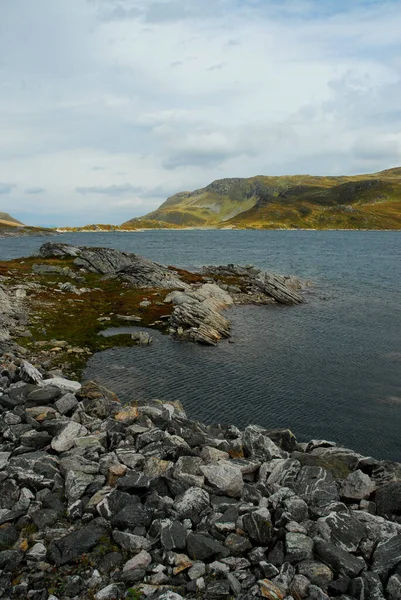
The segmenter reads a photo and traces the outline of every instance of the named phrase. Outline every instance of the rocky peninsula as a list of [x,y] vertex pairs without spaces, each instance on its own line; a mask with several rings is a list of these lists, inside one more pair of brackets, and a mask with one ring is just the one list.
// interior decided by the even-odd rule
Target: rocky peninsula
[[[39,257],[0,264],[0,598],[44,600],[109,600],[122,598],[159,600],[205,599],[340,600],[401,599],[401,464],[362,456],[323,439],[299,444],[291,431],[248,426],[242,431],[232,425],[206,425],[189,419],[180,403],[136,399],[122,407],[114,393],[94,382],[81,383],[70,376],[77,356],[84,361],[95,346],[91,333],[84,348],[82,330],[77,324],[67,340],[68,312],[95,332],[110,324],[130,321],[160,327],[183,340],[214,344],[230,333],[229,321],[222,311],[232,303],[303,302],[302,284],[296,279],[262,273],[252,267],[208,267],[198,274],[158,265],[141,257],[106,249],[78,248],[61,244],[44,244]],[[51,338],[57,318],[65,339]],[[100,315],[99,307],[116,307]],[[46,321],[40,320],[39,311],[46,311]]]

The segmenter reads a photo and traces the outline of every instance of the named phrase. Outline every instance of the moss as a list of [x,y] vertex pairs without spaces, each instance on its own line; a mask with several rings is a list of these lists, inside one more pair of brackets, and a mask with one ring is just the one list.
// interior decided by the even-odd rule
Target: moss
[[[55,345],[54,341],[64,341],[71,347],[50,352],[53,366],[65,369],[65,373],[75,376],[81,374],[90,355],[95,352],[117,346],[132,346],[134,342],[129,334],[104,337],[98,334],[110,327],[120,327],[130,325],[141,327],[152,327],[163,332],[167,326],[166,322],[172,311],[172,305],[162,303],[168,291],[164,289],[146,289],[132,288],[128,284],[117,279],[106,279],[98,274],[78,272],[84,278],[80,283],[73,281],[76,286],[92,290],[81,295],[68,292],[60,293],[57,284],[71,281],[71,277],[61,273],[38,274],[32,272],[32,265],[38,263],[55,266],[67,266],[78,273],[72,259],[44,259],[36,257],[31,257],[26,259],[0,262],[0,273],[9,277],[8,284],[15,284],[19,282],[40,284],[40,288],[30,291],[30,320],[29,327],[32,337],[22,338],[15,340],[21,345],[29,349],[30,354],[40,354],[41,350],[50,351]],[[118,315],[134,315],[141,318],[140,323],[131,323],[120,319]],[[139,306],[146,299],[152,303],[147,307]]]

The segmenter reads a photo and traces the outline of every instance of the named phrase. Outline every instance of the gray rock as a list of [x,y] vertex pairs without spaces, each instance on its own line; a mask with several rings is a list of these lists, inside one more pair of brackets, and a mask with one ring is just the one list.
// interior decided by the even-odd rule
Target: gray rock
[[393,574],[389,579],[387,585],[386,590],[389,600],[401,600],[401,576],[398,574]]
[[132,534],[128,532],[122,532],[115,529],[112,534],[113,539],[117,545],[125,551],[133,553],[136,553],[142,550],[147,550],[148,552],[151,548],[151,544],[149,540],[142,536]]
[[391,519],[401,514],[401,481],[396,482],[391,482],[379,488],[376,493],[374,499],[376,503],[378,514],[386,518]]
[[310,585],[309,590],[309,595],[308,600],[330,600],[330,597],[325,593],[324,593],[322,589],[315,585]]
[[210,503],[209,495],[204,489],[193,487],[187,490],[181,495],[176,498],[173,507],[181,519],[188,518],[195,522],[199,522],[200,515]]
[[124,565],[123,570],[124,572],[137,569],[145,569],[149,566],[152,561],[151,555],[145,550],[141,550],[137,555],[132,558]]
[[317,467],[303,467],[299,473],[293,488],[300,497],[305,500],[312,511],[318,516],[323,515],[324,517],[326,507],[334,502],[339,501],[339,494],[334,480],[331,474],[323,468]]
[[307,560],[300,562],[297,566],[297,572],[303,575],[313,584],[318,586],[322,588],[326,588],[333,579],[333,573],[331,569],[327,565],[322,563],[315,560]]
[[55,402],[55,407],[60,414],[63,415],[71,411],[78,405],[78,401],[74,395],[70,393],[66,393],[68,394],[63,395],[60,399]]
[[269,476],[268,477],[267,482],[270,486],[276,484],[285,487],[294,488],[297,478],[301,469],[301,465],[298,460],[291,459],[275,460],[275,464]]
[[285,510],[293,521],[300,522],[308,518],[308,506],[306,502],[300,498],[296,496],[291,496],[293,497],[287,498],[283,501],[283,506]]
[[311,584],[307,577],[297,574],[299,575],[295,575],[290,585],[290,589],[289,590],[292,596],[302,599],[307,598],[308,596],[309,588]]
[[88,552],[98,544],[103,537],[108,536],[108,529],[106,523],[101,519],[97,519],[88,525],[61,538],[53,541],[50,545],[48,551],[49,560],[57,565],[63,565],[72,562],[78,558],[83,554]]
[[216,540],[203,534],[190,533],[187,538],[187,546],[188,554],[192,559],[207,562],[211,562],[215,559],[229,556],[229,550]]
[[146,510],[140,503],[137,504],[127,505],[116,513],[112,514],[110,522],[113,528],[124,530],[129,529],[133,530],[139,526],[143,526],[148,527],[152,521],[151,513]]
[[135,343],[136,344],[140,346],[148,346],[152,344],[153,343],[153,339],[150,335],[150,334],[144,331],[141,331],[137,332],[132,332],[131,334],[131,338]]
[[207,465],[200,468],[208,483],[230,497],[240,497],[244,484],[241,471],[238,467],[231,464],[227,461],[212,465]]
[[351,473],[345,480],[341,487],[340,494],[343,497],[349,500],[360,500],[368,498],[375,491],[376,487],[375,483],[370,478],[370,477],[358,469],[358,470]]
[[401,535],[395,535],[384,542],[380,542],[377,546],[373,556],[372,570],[377,573],[383,578],[386,578],[390,572],[397,564],[401,562]]
[[59,453],[68,451],[70,449],[74,446],[75,438],[83,436],[88,434],[88,430],[83,426],[73,421],[69,421],[59,434],[52,440],[51,445],[54,450]]
[[29,551],[27,554],[27,559],[32,561],[37,562],[44,560],[47,554],[47,551],[45,546],[41,542],[37,542]]
[[240,535],[234,533],[230,533],[226,538],[225,545],[228,549],[230,553],[230,555],[235,556],[240,556],[244,554],[249,550],[252,549],[252,544],[246,536]]
[[110,584],[97,592],[94,596],[95,600],[116,600],[123,597],[123,594],[119,586],[115,584]]
[[222,533],[227,533],[235,531],[236,527],[236,522],[238,518],[238,510],[237,506],[232,506],[225,511],[222,516],[217,519],[214,523],[215,528]]
[[243,515],[243,525],[244,529],[252,541],[258,544],[268,545],[272,538],[273,530],[273,526],[270,513],[267,508],[261,508],[257,510]]
[[342,575],[346,575],[353,578],[357,577],[366,566],[365,562],[362,558],[356,557],[330,542],[316,538],[314,546],[314,552],[321,560],[335,571]]
[[243,439],[243,444],[246,454],[253,459],[264,461],[269,461],[275,458],[282,458],[283,453],[269,437],[266,430],[256,425],[250,425],[244,430]]
[[186,549],[186,544],[187,530],[181,522],[177,521],[169,522],[162,528],[161,533],[161,544],[163,548],[167,551],[176,549],[181,550]]
[[319,535],[326,540],[332,542],[348,552],[356,552],[362,539],[366,534],[366,530],[362,523],[355,517],[351,514],[347,513],[331,513],[326,517],[319,518],[317,523]]
[[286,552],[285,561],[292,563],[297,563],[303,560],[307,559],[311,559],[313,556],[313,549],[314,543],[312,539],[306,535],[299,533],[292,533],[288,532],[286,535]]
[[231,587],[229,582],[225,580],[216,581],[211,583],[207,586],[206,593],[206,597],[211,600],[218,600],[226,598],[230,598],[231,594]]
[[0,452],[0,470],[2,470],[7,466],[10,455],[11,457],[11,452]]

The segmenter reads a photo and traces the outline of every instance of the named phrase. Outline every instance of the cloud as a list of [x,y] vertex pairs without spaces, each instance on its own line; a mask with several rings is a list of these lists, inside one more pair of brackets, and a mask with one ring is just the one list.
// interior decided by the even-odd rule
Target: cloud
[[41,222],[78,224],[92,221],[117,222],[148,212],[173,193],[198,188],[222,177],[293,173],[332,174],[375,171],[401,163],[401,107],[401,53],[399,0],[326,0],[112,0],[38,0],[32,1],[0,2],[1,37],[0,120],[0,182],[0,189],[16,213],[30,215],[33,197]]
[[129,194],[137,194],[142,192],[143,188],[139,186],[133,186],[127,183],[128,184],[117,185],[103,186],[99,186],[77,187],[76,192],[80,194],[98,194],[112,196],[121,196]]
[[46,191],[46,189],[41,187],[33,187],[25,189],[25,193],[28,194],[33,195],[45,193]]
[[0,182],[0,194],[9,194],[16,186],[15,184],[9,183],[4,183]]

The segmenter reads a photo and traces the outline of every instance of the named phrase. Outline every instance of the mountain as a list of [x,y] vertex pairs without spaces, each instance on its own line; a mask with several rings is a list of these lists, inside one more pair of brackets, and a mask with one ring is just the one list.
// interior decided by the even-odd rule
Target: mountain
[[154,227],[170,226],[191,227],[218,227],[275,229],[281,228],[346,229],[401,229],[401,167],[386,170],[378,173],[352,176],[332,176],[328,177],[304,175],[271,177],[259,176],[248,178],[233,178],[218,180],[203,188],[190,192],[181,192],[169,198],[156,210],[138,219],[132,219],[123,224],[124,228],[137,227],[138,221],[145,222]]
[[14,218],[7,213],[3,212],[0,212],[0,223],[5,225],[16,226],[23,226],[23,223]]

